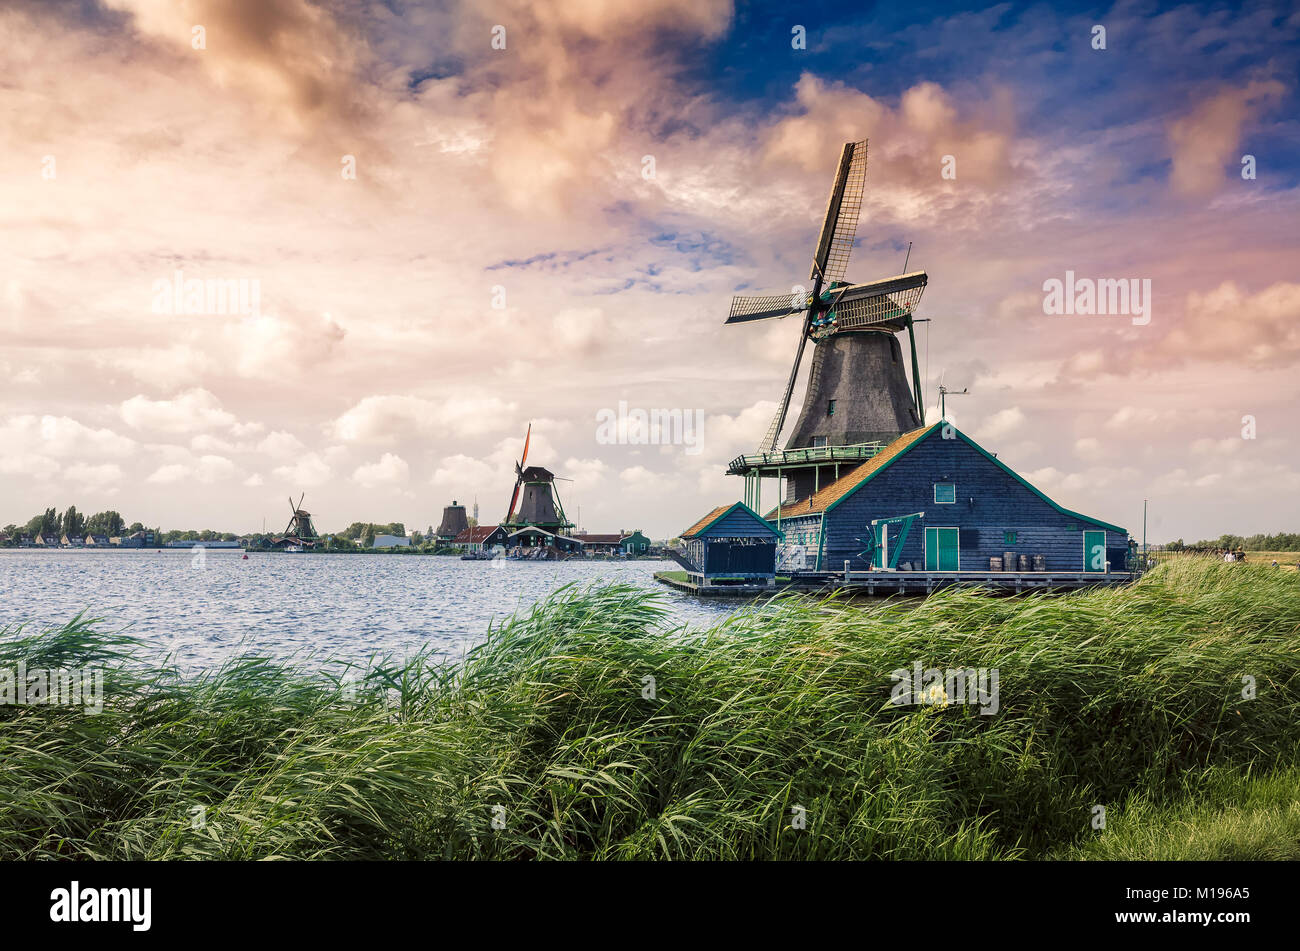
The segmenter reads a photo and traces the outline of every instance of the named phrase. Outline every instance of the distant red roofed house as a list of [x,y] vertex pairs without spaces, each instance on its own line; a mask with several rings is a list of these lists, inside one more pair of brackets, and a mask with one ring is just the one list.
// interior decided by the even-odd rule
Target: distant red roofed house
[[581,533],[572,536],[583,543],[583,551],[589,554],[593,553],[600,554],[618,554],[621,550],[621,544],[622,534],[605,534]]
[[463,530],[452,539],[451,544],[465,551],[478,551],[505,544],[507,536],[506,530],[497,524],[486,526],[472,526]]

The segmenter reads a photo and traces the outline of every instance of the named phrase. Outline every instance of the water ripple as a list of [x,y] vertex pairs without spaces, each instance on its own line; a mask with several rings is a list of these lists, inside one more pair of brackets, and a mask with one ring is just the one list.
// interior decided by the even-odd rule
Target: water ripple
[[734,608],[733,602],[705,602],[679,595],[653,582],[653,571],[674,568],[668,562],[510,562],[462,561],[457,558],[386,555],[333,555],[252,553],[243,561],[238,551],[206,550],[202,569],[193,567],[194,554],[184,550],[97,551],[85,550],[0,550],[0,627],[24,623],[30,630],[63,624],[80,611],[105,619],[111,629],[122,628],[163,652],[174,653],[181,667],[195,670],[214,665],[235,653],[252,652],[284,659],[310,653],[317,656],[361,661],[378,652],[405,656],[424,646],[454,660],[483,638],[490,623],[525,609],[563,584],[620,581],[660,592],[673,620],[706,625]]

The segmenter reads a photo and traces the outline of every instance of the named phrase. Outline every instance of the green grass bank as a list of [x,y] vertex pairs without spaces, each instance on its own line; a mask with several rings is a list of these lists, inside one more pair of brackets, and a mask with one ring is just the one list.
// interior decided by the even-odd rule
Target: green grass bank
[[[425,657],[358,670],[295,668],[248,656],[190,680],[152,663],[128,636],[80,619],[50,632],[9,630],[0,639],[0,668],[102,668],[105,693],[103,713],[49,705],[0,706],[0,858],[278,858],[695,859],[1296,858],[1300,848],[1300,576],[1267,568],[1184,560],[1161,566],[1130,587],[1010,598],[953,588],[924,600],[875,605],[791,596],[745,607],[708,631],[665,628],[660,594],[619,586],[565,591],[499,627],[460,666],[437,665]],[[890,671],[922,667],[998,670],[997,711],[987,716],[972,704],[895,705]],[[1105,807],[1106,828],[1094,828],[1097,805]]]

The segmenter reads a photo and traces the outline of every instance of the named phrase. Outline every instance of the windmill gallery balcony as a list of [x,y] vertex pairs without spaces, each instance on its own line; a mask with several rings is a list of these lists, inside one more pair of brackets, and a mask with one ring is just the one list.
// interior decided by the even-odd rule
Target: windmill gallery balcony
[[726,473],[733,475],[747,475],[778,476],[787,470],[801,467],[845,463],[856,465],[868,460],[880,452],[884,444],[878,440],[859,444],[843,446],[823,446],[772,451],[738,456],[730,462]]
[[739,456],[728,465],[727,474],[744,476],[744,503],[759,512],[762,508],[762,480],[766,478],[785,479],[787,484],[784,494],[787,502],[801,496],[797,489],[798,485],[807,483],[805,494],[816,490],[870,459],[882,451],[884,444],[878,440],[856,444],[832,446],[816,446],[794,449],[774,450]]

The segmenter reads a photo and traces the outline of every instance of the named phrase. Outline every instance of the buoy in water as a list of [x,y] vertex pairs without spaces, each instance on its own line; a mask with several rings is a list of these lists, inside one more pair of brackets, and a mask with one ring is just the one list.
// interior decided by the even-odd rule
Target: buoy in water
[[248,560],[248,556],[245,552],[242,556],[242,560]]

